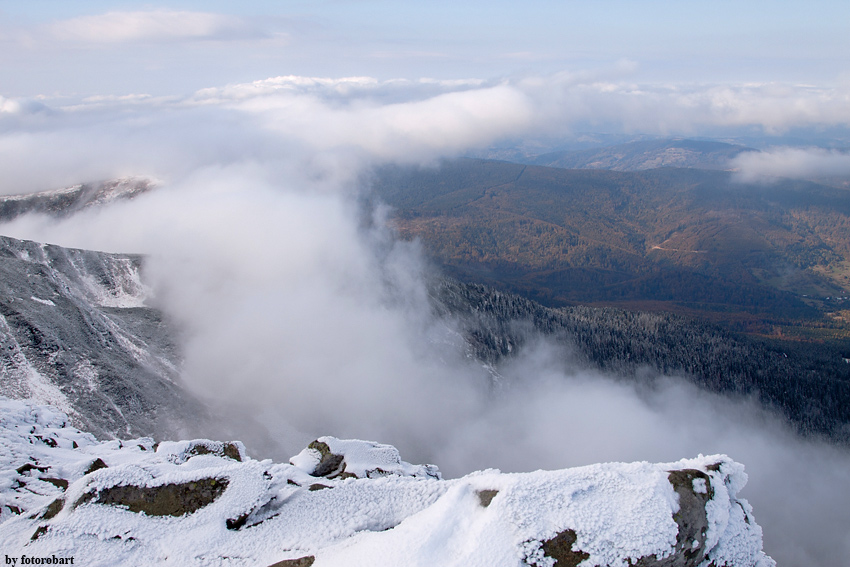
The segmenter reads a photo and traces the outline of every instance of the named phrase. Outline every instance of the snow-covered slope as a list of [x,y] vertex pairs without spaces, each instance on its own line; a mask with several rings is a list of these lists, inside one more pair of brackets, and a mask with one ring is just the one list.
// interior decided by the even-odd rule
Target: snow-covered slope
[[0,237],[0,395],[54,405],[67,413],[76,424],[99,436],[120,437],[147,435],[161,437],[175,435],[181,418],[196,419],[202,415],[204,409],[178,385],[178,353],[159,311],[144,305],[148,290],[140,279],[141,257],[71,249]]
[[404,463],[392,446],[322,437],[286,465],[248,459],[241,444],[200,440],[155,444],[151,438],[103,442],[68,425],[66,416],[48,407],[0,398],[0,548],[9,557],[55,557],[83,565],[273,565],[278,567],[369,566],[607,566],[771,566],[775,563],[761,552],[761,532],[746,501],[736,498],[747,479],[742,466],[721,455],[664,463],[603,464],[561,471],[507,474],[491,469],[452,480],[442,480],[435,466]]

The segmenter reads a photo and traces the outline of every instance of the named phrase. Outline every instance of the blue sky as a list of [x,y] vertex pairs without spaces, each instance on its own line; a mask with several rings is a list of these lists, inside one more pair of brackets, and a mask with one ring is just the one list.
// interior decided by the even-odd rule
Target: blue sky
[[[850,3],[834,1],[809,2],[753,1],[679,2],[606,0],[595,2],[547,1],[525,2],[406,2],[375,0],[295,2],[68,2],[41,0],[14,2],[3,0],[0,5],[0,95],[32,97],[41,94],[75,94],[186,93],[200,88],[288,75],[340,77],[366,74],[379,79],[432,77],[443,79],[504,77],[604,69],[628,69],[631,80],[649,82],[782,82],[833,85],[848,80]],[[150,26],[129,35],[113,34],[107,42],[100,33],[121,18],[138,23],[147,14],[175,20],[166,34]]]

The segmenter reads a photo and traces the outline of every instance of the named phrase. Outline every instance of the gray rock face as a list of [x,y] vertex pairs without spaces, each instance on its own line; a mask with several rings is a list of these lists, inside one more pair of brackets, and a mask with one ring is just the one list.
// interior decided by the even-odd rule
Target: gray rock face
[[111,254],[71,249],[0,237],[0,395],[51,404],[65,411],[78,426],[101,437],[151,436],[161,438],[178,434],[180,420],[198,418],[204,414],[204,407],[192,398],[178,383],[179,354],[173,336],[159,311],[144,304],[148,291],[140,279],[141,260],[139,256]]
[[224,491],[228,484],[227,479],[205,478],[200,480],[181,483],[173,483],[153,486],[118,485],[87,493],[74,505],[80,505],[88,502],[121,507],[136,513],[143,513],[149,516],[171,516],[178,517],[195,512],[216,500]]

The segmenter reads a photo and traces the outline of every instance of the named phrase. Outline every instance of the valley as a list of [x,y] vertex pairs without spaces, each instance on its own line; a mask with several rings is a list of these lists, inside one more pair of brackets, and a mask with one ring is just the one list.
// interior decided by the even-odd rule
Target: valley
[[738,182],[731,171],[667,168],[640,171],[574,170],[463,158],[431,168],[385,167],[369,181],[377,197],[393,207],[392,223],[404,239],[421,239],[434,261],[462,280],[484,282],[554,306],[583,304],[686,314],[721,324],[734,331],[779,338],[808,336],[814,339],[841,342],[850,340],[850,331],[835,314],[850,306],[850,285],[845,268],[850,257],[850,192],[806,181],[783,180],[768,185]]

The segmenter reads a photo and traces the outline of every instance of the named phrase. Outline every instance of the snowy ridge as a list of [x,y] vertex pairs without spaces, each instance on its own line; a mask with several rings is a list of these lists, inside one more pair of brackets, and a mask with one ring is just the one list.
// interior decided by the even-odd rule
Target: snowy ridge
[[[104,442],[69,426],[64,415],[48,407],[0,398],[0,547],[9,555],[74,557],[76,564],[101,565],[390,566],[611,566],[656,565],[770,567],[776,564],[761,551],[761,532],[746,501],[736,496],[747,480],[742,466],[721,455],[665,463],[602,464],[566,470],[507,475],[491,469],[452,480],[441,480],[435,466],[420,468],[401,461],[396,450],[388,445],[326,437],[287,464],[249,459],[240,444],[198,440],[154,444],[150,438]],[[336,461],[335,469],[317,470],[322,461]],[[379,467],[385,473],[374,479],[367,475]]]
[[69,187],[26,194],[0,196],[0,221],[9,221],[21,215],[31,213],[45,214],[60,217],[67,216],[86,208],[106,205],[114,201],[132,199],[157,187],[158,182],[152,179],[140,177],[126,177],[97,182],[73,185]]

